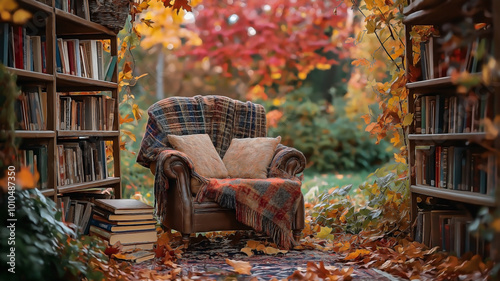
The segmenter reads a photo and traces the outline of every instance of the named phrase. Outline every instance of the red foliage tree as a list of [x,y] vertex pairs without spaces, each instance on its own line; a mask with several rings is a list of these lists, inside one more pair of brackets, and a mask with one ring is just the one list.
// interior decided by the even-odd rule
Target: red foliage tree
[[208,58],[211,64],[219,67],[220,73],[228,77],[247,77],[251,79],[251,84],[256,87],[249,93],[264,98],[268,97],[263,93],[262,88],[277,85],[292,85],[305,79],[310,71],[316,68],[327,69],[337,61],[324,55],[330,52],[337,53],[341,58],[340,46],[349,35],[352,15],[344,1],[336,0],[315,1],[305,0],[284,1],[276,0],[267,1],[263,0],[246,1],[242,0],[204,0],[201,5],[194,8],[196,22],[187,27],[198,33],[203,43],[199,46],[186,46],[177,52],[181,57],[191,58],[193,62]]

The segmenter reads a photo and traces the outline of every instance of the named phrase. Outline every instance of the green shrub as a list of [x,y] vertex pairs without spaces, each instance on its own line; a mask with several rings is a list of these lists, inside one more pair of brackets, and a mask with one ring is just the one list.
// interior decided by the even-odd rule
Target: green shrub
[[388,142],[383,140],[377,146],[374,139],[364,129],[365,125],[359,115],[352,119],[345,116],[344,107],[346,102],[341,98],[335,98],[332,106],[326,102],[312,102],[311,97],[311,89],[304,87],[287,95],[284,103],[279,106],[267,105],[267,112],[276,109],[282,111],[283,115],[275,128],[269,128],[269,136],[282,136],[282,143],[302,151],[308,160],[308,164],[319,171],[329,171],[361,169],[368,169],[388,161],[393,153],[393,149]]
[[[56,210],[54,202],[43,195],[36,189],[30,190],[15,190],[14,199],[15,210],[14,214],[15,222],[15,229],[7,228],[11,223],[8,219],[8,202],[9,194],[0,191],[0,200],[2,208],[1,220],[6,224],[0,230],[1,247],[0,254],[0,261],[2,265],[2,271],[0,275],[0,280],[81,280],[84,276],[89,280],[104,280],[104,274],[93,267],[99,262],[107,263],[108,258],[103,254],[104,245],[94,237],[87,236],[82,240],[75,239],[75,232],[64,223],[60,221],[61,213]],[[15,273],[9,272],[11,257],[13,262]],[[15,239],[8,240],[13,234]],[[11,241],[15,241],[15,246]]]

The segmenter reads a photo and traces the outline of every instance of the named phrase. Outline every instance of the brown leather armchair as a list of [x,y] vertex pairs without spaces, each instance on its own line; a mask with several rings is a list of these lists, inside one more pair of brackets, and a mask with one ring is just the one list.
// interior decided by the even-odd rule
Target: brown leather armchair
[[[163,165],[163,174],[168,178],[168,182],[166,214],[163,219],[162,223],[165,229],[173,229],[182,233],[183,239],[183,243],[188,246],[190,234],[200,232],[231,230],[250,230],[251,228],[237,221],[235,211],[231,209],[223,208],[215,202],[209,200],[205,200],[201,202],[196,201],[193,186],[197,184],[197,180],[192,177],[192,172],[190,166],[181,157],[173,156],[166,159]],[[275,151],[274,157],[268,170],[278,169],[289,174],[286,176],[296,176],[304,170],[306,162],[303,154],[297,150],[280,144]],[[300,202],[296,211],[292,227],[294,239],[298,241],[305,224],[304,205],[304,200],[302,194]],[[154,162],[148,165],[152,173],[155,174],[156,168],[156,163]],[[211,141],[215,142],[213,136]],[[264,109],[259,104],[259,108]],[[238,101],[234,102],[243,103]]]

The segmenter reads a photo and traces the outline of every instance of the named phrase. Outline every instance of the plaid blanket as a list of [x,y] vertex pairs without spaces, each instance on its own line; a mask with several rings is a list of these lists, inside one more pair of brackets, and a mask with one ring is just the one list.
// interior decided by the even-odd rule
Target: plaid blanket
[[[198,198],[213,197],[221,206],[235,209],[239,220],[258,231],[262,231],[271,236],[279,245],[288,248],[293,241],[290,230],[292,219],[300,199],[300,180],[295,178],[258,180],[244,179],[208,179],[197,174],[189,157],[181,152],[172,149],[167,140],[168,135],[208,134],[221,158],[224,156],[233,138],[263,137],[267,135],[265,110],[262,106],[251,102],[243,102],[220,96],[197,96],[193,97],[177,97],[164,99],[152,105],[148,110],[149,119],[137,158],[137,162],[143,166],[149,168],[152,162],[157,162],[154,188],[155,192],[155,206],[156,214],[161,221],[166,215],[168,180],[163,171],[163,164],[167,158],[175,155],[184,159],[191,169],[192,175],[204,184],[200,191]],[[273,170],[269,175],[279,177],[284,176],[283,171]]]
[[273,239],[276,244],[288,250],[291,245],[295,243],[293,237],[291,230],[293,218],[300,202],[301,190],[301,182],[296,179],[269,178],[267,179],[209,179],[208,183],[198,193],[197,200],[200,201],[205,197],[213,199],[220,205],[226,208],[235,209],[237,220],[252,227],[256,231],[265,233]]

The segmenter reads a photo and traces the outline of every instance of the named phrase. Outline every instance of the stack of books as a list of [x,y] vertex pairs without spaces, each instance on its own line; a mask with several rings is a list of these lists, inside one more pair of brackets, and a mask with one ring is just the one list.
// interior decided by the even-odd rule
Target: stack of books
[[112,245],[119,241],[122,246],[122,251],[137,249],[149,250],[153,249],[153,245],[157,240],[156,225],[156,221],[153,217],[153,207],[134,199],[96,199],[92,217],[90,221],[90,225],[89,234],[100,237]]

